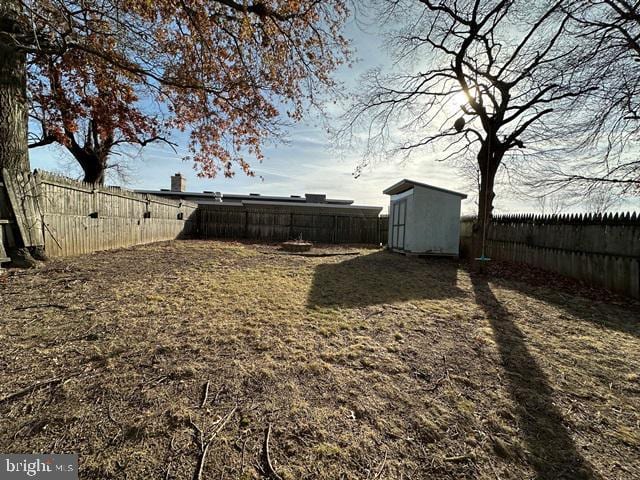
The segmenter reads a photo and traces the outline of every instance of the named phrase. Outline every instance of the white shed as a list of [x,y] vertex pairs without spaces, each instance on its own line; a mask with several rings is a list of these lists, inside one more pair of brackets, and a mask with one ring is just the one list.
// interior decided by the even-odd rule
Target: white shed
[[467,195],[438,187],[405,179],[384,190],[384,194],[390,194],[388,248],[394,251],[419,254],[442,255],[458,256],[459,250],[460,220],[461,202]]

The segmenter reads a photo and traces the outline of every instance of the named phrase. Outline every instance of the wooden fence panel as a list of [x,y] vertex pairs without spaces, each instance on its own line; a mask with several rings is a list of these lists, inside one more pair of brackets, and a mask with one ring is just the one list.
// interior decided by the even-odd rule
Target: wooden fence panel
[[50,257],[69,256],[88,253],[100,250],[128,247],[133,245],[173,239],[191,233],[195,222],[195,212],[198,205],[188,202],[175,201],[144,194],[140,194],[114,187],[96,186],[45,172],[36,172],[34,176],[38,185],[38,198],[45,249]]
[[[524,264],[554,272],[640,299],[640,217],[628,214],[618,215],[510,216],[495,217],[487,229],[486,244],[487,255],[492,259]],[[474,218],[465,218],[461,224],[461,254],[468,257],[471,251]]]
[[36,181],[31,173],[18,172],[15,174],[9,174],[8,170],[2,169],[2,177],[4,181],[3,187],[9,200],[9,204],[16,222],[23,244],[28,247],[37,246],[43,246],[44,242],[36,203],[36,199],[38,194]]
[[244,238],[246,235],[246,228],[247,212],[241,207],[230,206],[226,208],[216,208],[207,206],[207,208],[198,207],[196,218],[196,227],[198,234],[204,238]]
[[345,213],[343,209],[331,206],[294,208],[289,206],[231,205],[197,205],[189,202],[172,200],[145,194],[140,194],[116,187],[104,187],[77,181],[47,172],[36,171],[32,178],[36,195],[32,215],[36,222],[36,233],[41,234],[47,254],[52,257],[69,256],[177,238],[189,234],[203,238],[244,238],[268,241],[281,241],[300,238],[321,243],[344,243],[385,244],[389,218],[373,215],[366,209],[354,209]]
[[327,209],[326,213],[310,207],[302,209],[286,206],[257,206],[201,205],[198,210],[196,230],[202,238],[242,238],[276,242],[299,238],[319,243],[351,243],[374,244],[386,243],[388,219],[372,215],[366,216],[356,211],[352,214],[346,214],[338,209]]
[[289,239],[290,229],[290,222],[291,218],[290,213],[274,212],[270,210],[265,211],[255,208],[247,209],[248,214],[247,219],[247,238],[269,241],[283,241]]
[[287,239],[299,239],[297,238],[307,239],[321,243],[336,243],[334,233],[336,221],[336,216],[331,215],[297,214],[291,213],[291,229]]

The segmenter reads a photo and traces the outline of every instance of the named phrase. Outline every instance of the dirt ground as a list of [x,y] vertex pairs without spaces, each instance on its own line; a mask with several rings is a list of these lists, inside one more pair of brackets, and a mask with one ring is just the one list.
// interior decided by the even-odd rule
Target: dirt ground
[[635,303],[570,288],[551,279],[536,283],[469,273],[464,265],[451,260],[409,258],[377,250],[361,250],[359,255],[309,257],[282,255],[274,247],[226,242],[178,241],[53,261],[35,270],[12,272],[0,281],[0,452],[78,452],[82,479],[192,479],[224,479],[640,479],[640,307]]

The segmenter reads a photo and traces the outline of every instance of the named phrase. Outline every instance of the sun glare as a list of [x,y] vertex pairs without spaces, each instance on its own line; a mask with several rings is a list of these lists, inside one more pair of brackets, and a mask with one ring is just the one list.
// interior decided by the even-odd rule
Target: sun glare
[[454,94],[447,99],[447,104],[445,108],[446,113],[450,116],[461,115],[463,114],[462,107],[463,106],[468,104],[468,100],[464,92],[461,91]]

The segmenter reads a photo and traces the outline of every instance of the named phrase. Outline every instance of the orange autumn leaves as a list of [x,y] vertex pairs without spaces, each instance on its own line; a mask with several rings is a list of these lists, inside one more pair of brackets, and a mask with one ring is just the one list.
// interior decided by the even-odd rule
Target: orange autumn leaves
[[250,174],[250,159],[262,159],[262,147],[266,140],[278,137],[285,122],[300,120],[307,106],[316,102],[319,94],[335,86],[331,74],[336,67],[349,60],[348,42],[340,33],[349,11],[344,0],[285,0],[147,1],[89,0],[82,2],[51,0],[25,1],[27,13],[39,32],[46,33],[57,52],[33,50],[30,65],[30,94],[33,118],[62,144],[88,142],[109,150],[118,144],[137,143],[178,129],[189,133],[189,155],[203,176],[214,176],[221,172],[230,177],[237,168]]

